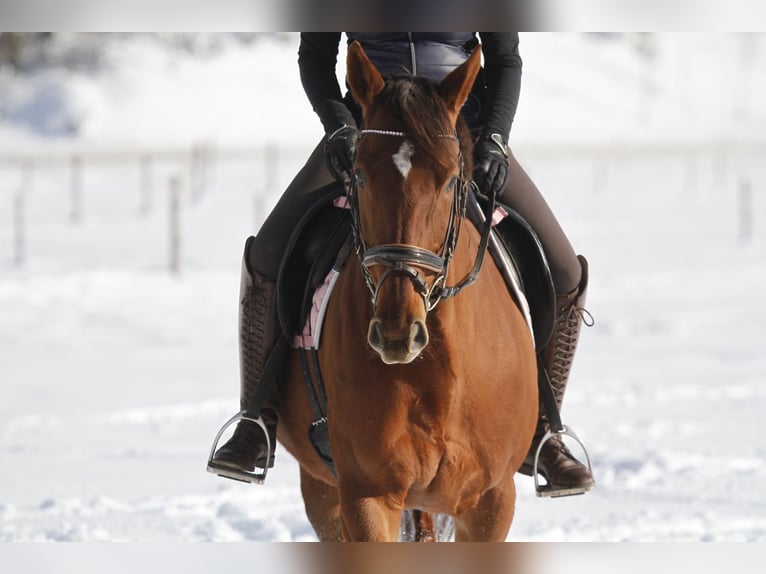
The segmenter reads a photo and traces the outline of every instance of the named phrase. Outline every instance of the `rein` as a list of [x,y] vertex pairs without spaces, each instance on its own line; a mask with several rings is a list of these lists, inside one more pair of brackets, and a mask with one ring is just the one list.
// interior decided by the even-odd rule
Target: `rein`
[[[353,236],[366,284],[372,296],[372,303],[375,308],[381,286],[392,273],[403,273],[412,281],[417,292],[423,297],[426,312],[431,311],[443,299],[454,297],[477,279],[487,249],[495,204],[495,195],[489,195],[485,210],[485,222],[481,232],[480,241],[471,271],[454,286],[446,286],[446,279],[466,211],[469,187],[476,191],[476,184],[464,178],[464,163],[462,152],[458,151],[458,159],[460,168],[457,183],[454,190],[451,211],[445,236],[440,255],[418,246],[403,244],[384,244],[372,247],[367,246],[362,236],[358,199],[357,178],[352,176],[349,188],[349,195]],[[360,132],[360,138],[366,135],[378,135],[398,137],[409,137],[406,132],[363,128]],[[370,268],[377,265],[386,268],[377,284],[372,276]],[[424,270],[437,273],[430,287],[420,272]],[[440,137],[451,138],[460,143],[456,135],[441,135]]]

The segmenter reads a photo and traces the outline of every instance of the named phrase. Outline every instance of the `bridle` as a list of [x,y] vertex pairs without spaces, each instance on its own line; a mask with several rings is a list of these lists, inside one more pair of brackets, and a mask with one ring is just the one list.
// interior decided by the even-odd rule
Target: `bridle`
[[[453,286],[446,286],[447,276],[465,215],[470,187],[476,188],[475,182],[464,178],[464,160],[462,151],[458,151],[459,175],[453,191],[451,210],[444,241],[439,254],[418,246],[406,244],[384,244],[371,247],[367,246],[362,236],[358,198],[358,183],[356,175],[352,174],[348,192],[355,248],[360,260],[365,282],[372,296],[372,304],[375,309],[381,287],[385,280],[394,273],[404,274],[412,281],[417,292],[423,298],[426,312],[433,310],[441,300],[453,297],[476,281],[487,248],[495,203],[494,195],[488,198],[480,242],[472,269],[463,279]],[[394,137],[408,137],[407,132],[375,129],[361,129],[360,139],[366,135],[378,135]],[[383,266],[385,270],[377,283],[370,272],[373,266]],[[430,286],[423,275],[423,271],[435,273]],[[457,135],[443,135],[439,137],[454,139],[461,148]]]

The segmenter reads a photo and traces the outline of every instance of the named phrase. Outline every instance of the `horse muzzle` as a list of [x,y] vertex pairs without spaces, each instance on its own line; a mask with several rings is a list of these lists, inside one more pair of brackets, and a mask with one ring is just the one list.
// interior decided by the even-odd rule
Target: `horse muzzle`
[[404,328],[385,329],[383,322],[379,318],[374,318],[369,322],[368,343],[379,355],[384,364],[407,364],[416,359],[427,345],[429,340],[428,331],[424,321],[420,319],[413,320]]

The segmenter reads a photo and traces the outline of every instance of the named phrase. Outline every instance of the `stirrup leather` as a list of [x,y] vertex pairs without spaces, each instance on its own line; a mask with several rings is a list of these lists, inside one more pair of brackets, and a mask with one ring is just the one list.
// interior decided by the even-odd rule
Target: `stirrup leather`
[[211,448],[207,464],[207,471],[223,477],[243,482],[260,485],[265,482],[268,471],[269,464],[266,463],[262,473],[237,469],[214,461],[214,455],[217,450],[220,439],[228,427],[240,421],[247,421],[256,424],[264,434],[266,439],[267,452],[271,453],[271,444],[268,432],[265,424],[261,416],[254,418],[247,416],[247,410],[242,410],[234,416],[221,427],[215,438]]

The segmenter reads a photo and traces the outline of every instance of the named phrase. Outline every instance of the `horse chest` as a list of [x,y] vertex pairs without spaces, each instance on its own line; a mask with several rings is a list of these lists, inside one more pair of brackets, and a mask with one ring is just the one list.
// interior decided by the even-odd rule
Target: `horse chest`
[[[432,446],[428,454],[420,451],[418,459],[430,462],[420,468],[420,475],[410,485],[407,497],[407,503],[415,507],[436,512],[450,511],[457,514],[474,505],[481,495],[494,484],[500,475],[492,470],[491,465],[487,464],[488,458],[464,442],[447,440],[441,442],[436,449]],[[429,446],[420,447],[427,451]]]
[[398,453],[388,453],[404,460],[417,461],[413,488],[429,496],[460,498],[471,497],[489,488],[506,466],[502,450],[491,440],[485,438],[487,430],[477,421],[473,422],[456,413],[444,413],[440,416],[427,409],[409,413],[410,425],[402,440],[411,448],[401,448]]

